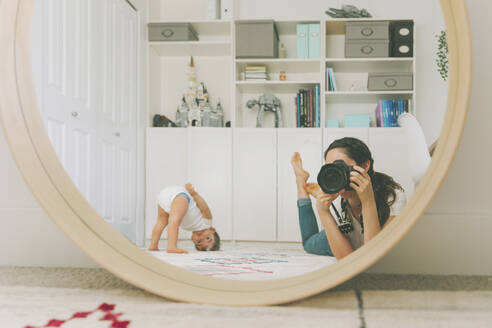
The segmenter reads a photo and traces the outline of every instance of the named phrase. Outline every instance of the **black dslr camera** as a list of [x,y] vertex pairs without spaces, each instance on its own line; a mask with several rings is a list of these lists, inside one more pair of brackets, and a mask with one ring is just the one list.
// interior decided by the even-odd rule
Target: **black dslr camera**
[[330,194],[335,194],[343,189],[348,190],[354,190],[350,186],[350,172],[355,171],[352,166],[347,165],[343,160],[336,160],[332,163],[323,165],[317,177],[318,184],[325,193]]

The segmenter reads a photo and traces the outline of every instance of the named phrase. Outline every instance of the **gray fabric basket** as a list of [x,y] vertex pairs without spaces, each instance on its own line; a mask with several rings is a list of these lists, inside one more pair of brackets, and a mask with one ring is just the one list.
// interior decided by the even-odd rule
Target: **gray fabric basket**
[[413,73],[401,72],[386,72],[384,73],[369,73],[368,78],[368,91],[388,91],[392,90],[405,91],[409,91],[413,90]]
[[196,32],[193,27],[190,23],[148,23],[149,35],[149,41],[197,41],[198,37]]
[[236,28],[236,58],[278,58],[279,39],[277,31],[273,20],[247,20],[245,21],[237,21],[235,26]]

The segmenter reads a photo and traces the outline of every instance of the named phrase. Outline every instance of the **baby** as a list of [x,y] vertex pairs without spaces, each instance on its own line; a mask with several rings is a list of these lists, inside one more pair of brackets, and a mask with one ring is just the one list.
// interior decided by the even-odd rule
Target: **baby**
[[215,251],[220,249],[220,238],[216,230],[212,226],[212,215],[204,199],[196,192],[191,184],[187,183],[185,187],[179,186],[171,186],[164,189],[157,195],[158,205],[158,216],[157,221],[152,231],[152,237],[149,251],[157,251],[160,238],[164,229],[167,225],[168,231],[168,245],[167,252],[183,254],[188,252],[177,247],[178,233],[180,227],[185,230],[192,231],[192,240],[197,250],[202,251]]

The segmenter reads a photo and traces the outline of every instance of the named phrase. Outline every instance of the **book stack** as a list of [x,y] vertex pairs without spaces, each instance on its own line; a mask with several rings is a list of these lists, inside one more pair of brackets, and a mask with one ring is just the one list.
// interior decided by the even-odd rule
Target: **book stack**
[[315,85],[314,89],[300,89],[296,96],[295,100],[296,114],[296,127],[320,127],[320,91],[319,85]]
[[265,66],[247,66],[245,67],[244,76],[244,80],[252,80],[259,81],[257,80],[264,81],[268,80],[267,67]]
[[326,83],[327,91],[337,91],[336,83],[333,69],[331,67],[327,67],[326,70]]
[[399,99],[397,100],[379,100],[375,111],[376,121],[377,127],[398,127],[397,118],[402,114],[406,112],[411,112],[411,106],[412,104],[410,99]]

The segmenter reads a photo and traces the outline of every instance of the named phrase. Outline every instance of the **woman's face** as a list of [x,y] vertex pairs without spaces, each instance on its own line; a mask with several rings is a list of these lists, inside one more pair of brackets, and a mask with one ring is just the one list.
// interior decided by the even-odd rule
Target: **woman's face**
[[[343,160],[347,165],[352,166],[357,165],[357,163],[352,159],[346,155],[345,151],[341,148],[336,148],[327,152],[325,159],[325,163],[328,164],[332,163],[337,160]],[[356,192],[352,190],[350,191],[345,191],[340,195],[344,198],[348,198],[356,196]]]

